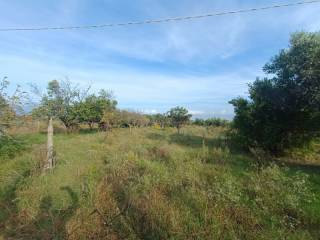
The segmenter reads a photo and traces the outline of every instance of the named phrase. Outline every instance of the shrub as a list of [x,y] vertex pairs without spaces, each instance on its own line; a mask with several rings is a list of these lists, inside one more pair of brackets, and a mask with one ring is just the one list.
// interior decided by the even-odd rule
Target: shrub
[[3,158],[11,158],[24,149],[25,147],[24,143],[20,140],[18,140],[9,136],[5,135],[0,137],[0,157]]
[[315,136],[319,135],[320,127],[319,123],[320,119],[320,74],[319,70],[320,66],[320,33],[297,33],[292,36],[291,41],[290,48],[286,50],[282,50],[279,54],[273,58],[271,62],[265,65],[264,70],[267,74],[273,74],[273,78],[257,79],[253,84],[249,85],[249,92],[250,100],[242,98],[235,99],[230,102],[235,107],[235,117],[233,122],[233,126],[241,137],[243,143],[248,147],[260,147],[274,154],[278,154],[293,147],[299,147],[309,143]]
[[195,119],[193,122],[193,124],[198,126],[202,126],[211,127],[209,126],[216,127],[227,127],[229,125],[229,121],[225,119],[217,118],[210,118],[205,120],[203,119]]

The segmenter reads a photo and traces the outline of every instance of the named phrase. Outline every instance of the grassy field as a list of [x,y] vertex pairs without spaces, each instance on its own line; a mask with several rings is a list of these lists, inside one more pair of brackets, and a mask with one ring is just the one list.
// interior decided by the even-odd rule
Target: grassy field
[[53,172],[41,174],[41,163],[45,156],[45,147],[46,135],[38,133],[19,136],[28,143],[25,150],[12,159],[0,159],[0,238],[7,239],[318,239],[320,235],[320,166],[320,155],[314,152],[310,155],[312,165],[287,159],[285,164],[281,161],[272,162],[245,154],[228,147],[224,137],[225,131],[221,128],[185,127],[180,135],[170,128],[164,130],[151,128],[130,129],[116,129],[109,133],[87,132],[76,134],[56,134],[54,138],[56,152],[57,164]]

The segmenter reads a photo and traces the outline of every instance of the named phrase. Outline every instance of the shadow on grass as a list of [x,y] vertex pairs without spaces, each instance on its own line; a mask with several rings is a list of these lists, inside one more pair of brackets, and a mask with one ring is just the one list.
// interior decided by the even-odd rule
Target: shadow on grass
[[320,165],[308,164],[308,163],[290,162],[281,162],[284,164],[288,167],[293,170],[306,172],[307,173],[312,174],[316,174],[320,176]]
[[156,133],[149,133],[148,135],[147,133],[147,138],[151,139],[152,140],[157,140],[155,141],[159,140],[157,141],[161,140],[165,140],[166,138],[166,136],[162,134]]
[[[4,239],[67,239],[67,234],[66,225],[69,220],[74,214],[79,206],[79,199],[77,194],[68,186],[60,188],[62,191],[66,191],[69,196],[71,200],[70,206],[64,209],[55,209],[53,206],[53,200],[51,196],[47,196],[42,199],[39,207],[39,211],[38,215],[34,217],[32,221],[24,225],[22,224],[17,211],[17,206],[11,206],[12,208],[10,219],[6,222]],[[14,194],[12,197],[16,196]]]
[[79,129],[79,134],[84,134],[82,135],[89,134],[94,134],[100,131],[98,130],[100,129],[95,128],[93,129]]

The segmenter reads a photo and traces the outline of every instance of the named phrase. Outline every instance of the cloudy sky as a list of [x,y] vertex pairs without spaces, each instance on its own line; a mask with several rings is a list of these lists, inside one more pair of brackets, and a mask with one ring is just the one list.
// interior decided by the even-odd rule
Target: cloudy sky
[[[177,105],[186,107],[197,117],[219,116],[231,118],[234,109],[227,103],[230,99],[240,96],[246,96],[248,83],[252,82],[258,76],[263,76],[262,66],[281,49],[287,47],[290,33],[301,30],[310,31],[320,31],[320,3],[306,6],[293,7],[252,13],[216,17],[192,21],[91,30],[24,32],[0,32],[0,78],[6,75],[13,84],[19,84],[27,88],[27,83],[35,83],[44,88],[49,80],[69,78],[73,82],[86,86],[91,83],[94,91],[101,88],[113,90],[121,108],[149,112],[163,112]],[[289,0],[138,0],[133,1],[125,0],[27,0],[0,0],[0,28],[85,25],[132,21],[190,15],[272,5],[279,3],[292,3],[297,1]]]

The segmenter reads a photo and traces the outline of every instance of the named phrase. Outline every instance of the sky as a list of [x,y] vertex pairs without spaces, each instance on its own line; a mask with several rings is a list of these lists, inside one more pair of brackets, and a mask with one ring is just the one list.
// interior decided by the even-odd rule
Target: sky
[[[63,80],[67,78],[72,82],[84,87],[92,84],[92,91],[97,91],[102,88],[113,92],[121,108],[148,113],[162,113],[176,106],[186,107],[195,117],[204,118],[212,117],[233,118],[233,108],[227,101],[240,96],[247,97],[247,85],[258,77],[265,77],[261,67],[282,49],[288,47],[290,34],[297,31],[320,31],[320,3],[309,5],[234,15],[221,16],[191,21],[88,30],[19,32],[0,32],[0,78],[7,76],[13,87],[18,84],[27,90],[30,82],[44,89],[49,81],[54,79]],[[0,28],[86,25],[133,21],[199,14],[265,6],[281,3],[296,3],[292,0],[158,0],[33,0],[0,0]]]

